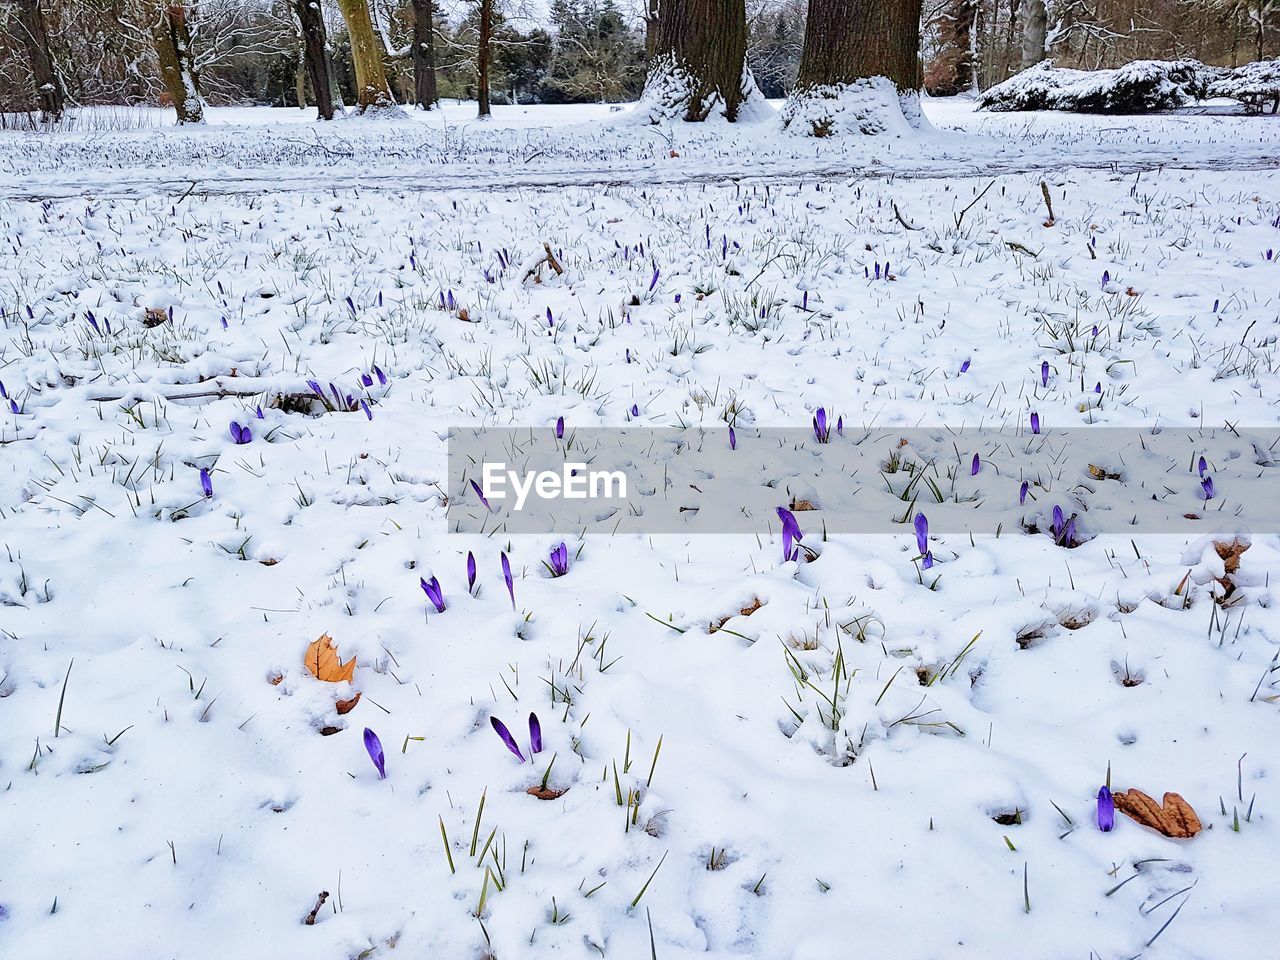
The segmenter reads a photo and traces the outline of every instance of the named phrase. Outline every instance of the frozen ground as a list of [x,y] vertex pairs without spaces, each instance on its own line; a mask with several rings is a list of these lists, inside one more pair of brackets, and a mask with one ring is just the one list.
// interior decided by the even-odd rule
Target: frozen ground
[[495,106],[491,122],[477,122],[473,104],[456,104],[434,113],[412,112],[399,122],[361,120],[316,124],[312,109],[210,109],[210,124],[199,130],[172,127],[172,111],[100,109],[79,120],[77,132],[36,136],[0,132],[0,197],[138,196],[153,193],[258,193],[363,186],[396,189],[509,188],[529,186],[711,182],[747,178],[839,178],[854,172],[862,176],[976,175],[1078,166],[1129,171],[1168,165],[1197,168],[1266,169],[1280,164],[1280,118],[1188,113],[1140,117],[1071,116],[1050,113],[974,114],[971,101],[928,101],[925,108],[937,131],[926,140],[856,139],[842,144],[777,136],[776,121],[730,127],[713,124],[674,129],[635,124],[626,112],[603,106]]
[[[0,382],[0,955],[25,960],[241,957],[892,957],[1073,957],[1273,957],[1280,626],[1269,584],[1280,540],[1260,531],[1229,578],[1210,541],[1232,531],[1229,483],[1204,504],[1195,463],[1167,477],[1168,496],[1205,516],[1203,536],[1102,535],[1070,550],[1022,531],[934,537],[926,576],[912,534],[822,538],[820,512],[797,513],[816,559],[784,563],[779,535],[569,537],[569,573],[551,578],[542,563],[562,537],[447,534],[444,442],[451,425],[733,425],[740,445],[764,427],[806,426],[820,405],[852,426],[1022,425],[1034,408],[1047,431],[1090,424],[1277,427],[1280,175],[1268,169],[1280,126],[1265,118],[976,117],[930,105],[940,137],[843,148],[725,130],[659,135],[581,127],[527,128],[500,108],[494,131],[435,126],[275,124],[279,111],[230,114],[239,127],[0,138]],[[1094,799],[1110,768],[1113,787],[1182,793],[1206,826],[1193,840],[1171,840],[1122,816],[1109,834],[1094,827]],[[303,665],[307,644],[326,632],[357,666],[351,683],[321,683]],[[505,720],[529,755],[526,716],[539,715],[546,748],[523,765],[495,737],[489,717]],[[566,273],[522,283],[520,265],[547,241]],[[356,403],[274,402],[314,379]],[[369,726],[386,749],[386,779],[380,781],[361,740]],[[1066,489],[1087,516],[1091,485],[1127,480],[1073,477]],[[1051,168],[952,180],[953,169]],[[440,614],[418,584],[435,576],[445,596]],[[596,169],[636,184],[576,185]],[[513,567],[514,611],[499,565],[505,551]],[[1047,227],[1040,180],[1048,182],[1057,220]],[[233,444],[230,422],[250,427],[250,442]],[[846,170],[808,183],[805,170]]]

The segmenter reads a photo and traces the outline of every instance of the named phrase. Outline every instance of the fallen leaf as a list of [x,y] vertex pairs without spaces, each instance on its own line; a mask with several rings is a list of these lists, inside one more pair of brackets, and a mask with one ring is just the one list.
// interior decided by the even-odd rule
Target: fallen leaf
[[362,694],[358,691],[354,697],[345,700],[340,699],[335,702],[336,712],[340,715],[344,715],[350,712],[360,701]]
[[1202,829],[1202,824],[1192,807],[1178,793],[1166,792],[1160,805],[1150,796],[1134,787],[1126,791],[1114,794],[1115,807],[1137,823],[1156,830],[1167,837],[1183,839],[1193,837]]
[[283,674],[278,672],[273,672],[267,676],[268,682],[273,685],[278,685],[284,680]]
[[567,790],[559,790],[548,787],[535,786],[528,788],[526,792],[530,795],[542,800],[551,800],[556,799],[564,794]]
[[1250,548],[1250,543],[1235,539],[1229,542],[1214,541],[1214,548],[1218,555],[1224,562],[1225,573],[1229,575],[1238,571],[1242,554]]
[[340,661],[331,637],[325,634],[308,645],[303,661],[310,673],[318,679],[327,682],[352,681],[357,662],[354,656],[344,664]]
[[465,308],[460,308],[457,315],[460,320],[465,321],[469,321],[469,311]]

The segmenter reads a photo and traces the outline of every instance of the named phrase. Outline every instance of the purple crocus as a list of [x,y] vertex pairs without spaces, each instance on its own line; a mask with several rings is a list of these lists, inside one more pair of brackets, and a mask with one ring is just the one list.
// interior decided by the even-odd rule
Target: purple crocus
[[818,442],[824,444],[829,442],[830,434],[830,430],[826,413],[825,408],[819,407],[815,412],[812,423],[814,435]]
[[975,476],[979,473],[981,464],[980,457],[977,453],[975,453],[972,460],[971,469],[971,476]]
[[1041,363],[1041,375],[1042,387],[1047,385],[1049,374],[1049,362],[1046,360]]
[[473,490],[481,502],[489,512],[493,512],[493,509],[484,494],[480,486],[475,480],[471,480],[470,484]]
[[1201,481],[1201,485],[1205,500],[1212,499],[1215,495],[1215,491],[1213,481],[1211,476],[1206,475]]
[[1114,828],[1115,816],[1115,810],[1112,794],[1108,786],[1104,785],[1099,791],[1097,797],[1097,822],[1099,829],[1103,832],[1109,832]]
[[1198,476],[1203,478],[1207,470],[1207,462],[1205,457],[1201,456],[1198,461]]
[[555,435],[557,440],[562,440],[564,435],[564,420],[563,416],[557,418],[555,429]]
[[971,359],[967,359],[960,365],[960,374],[967,373],[970,367],[971,363]]
[[467,557],[467,570],[468,592],[473,594],[477,576],[477,564],[473,553],[469,551]]
[[529,727],[531,754],[535,755],[541,752],[543,747],[541,726],[536,713],[531,712],[529,716]]
[[1064,527],[1064,514],[1062,508],[1058,505],[1054,505],[1052,513],[1052,518],[1051,527],[1055,540],[1059,540]]
[[736,450],[736,434],[733,427],[729,427],[728,433],[729,437],[729,443],[731,450]]
[[638,417],[640,414],[638,404],[633,404],[630,411],[632,417]]
[[1038,412],[1032,412],[1030,415],[1030,423],[1033,434],[1038,435],[1040,432],[1040,418]]
[[928,547],[928,521],[926,515],[917,511],[913,522],[919,555],[924,556],[929,552]]
[[385,764],[385,754],[381,743],[375,732],[366,727],[363,733],[364,744],[372,762],[378,771],[380,779],[386,779]]
[[509,559],[505,552],[501,552],[501,564],[504,580],[510,596],[513,612],[516,608],[514,597],[514,587],[512,574]]
[[1105,288],[1108,283],[1110,283],[1111,278],[1108,270],[1104,270],[1102,277],[1101,284]]
[[372,375],[368,373],[363,373],[360,377],[361,385],[366,388],[372,387],[374,381]]
[[1025,504],[1025,502],[1029,488],[1029,484],[1027,481],[1023,481],[1020,488],[1019,499],[1020,506]]
[[257,405],[255,412],[255,417],[260,420],[266,419],[263,411],[261,405]]
[[562,541],[559,546],[550,551],[548,564],[547,565],[553,577],[560,577],[567,574],[569,566],[569,557],[566,544]]
[[207,468],[201,468],[200,473],[200,481],[203,494],[205,498],[212,498],[213,494],[213,488],[211,478]]
[[443,613],[446,609],[446,604],[444,600],[442,590],[437,577],[433,576],[430,581],[420,578],[420,584],[427,597],[436,608],[438,613]]
[[494,730],[509,750],[523,763],[525,758],[522,752],[506,726],[502,721],[495,717],[491,716],[490,721]]
[[381,386],[385,386],[387,383],[387,378],[378,365],[373,365],[372,370],[378,381]]
[[237,421],[230,421],[230,432],[233,442],[238,445],[248,444],[252,439],[252,433],[248,426],[241,426]]
[[803,539],[803,533],[800,528],[797,519],[791,511],[783,507],[777,507],[777,513],[782,525],[783,547],[783,561],[787,562],[798,558],[799,551],[798,542]]

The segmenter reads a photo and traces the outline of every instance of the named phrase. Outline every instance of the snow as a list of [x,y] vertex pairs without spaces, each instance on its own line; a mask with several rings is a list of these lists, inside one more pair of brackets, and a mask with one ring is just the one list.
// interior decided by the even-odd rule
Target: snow
[[[499,108],[485,130],[463,121],[466,105],[397,122],[298,123],[311,112],[209,108],[206,126],[0,136],[0,803],[0,955],[7,957],[647,957],[997,957],[1018,941],[1044,956],[1267,958],[1273,864],[1279,620],[1270,584],[1280,553],[1275,529],[1245,529],[1250,546],[1231,575],[1212,543],[1232,539],[1277,467],[1245,440],[1278,427],[1279,127],[1271,118],[1188,114],[1138,118],[973,114],[971,101],[923,101],[932,129],[899,137],[786,138],[775,116],[741,128],[639,127],[605,108]],[[1203,428],[1218,491],[1206,504],[1194,461],[1154,475],[1068,476],[1032,488],[1029,522],[1066,491],[1086,510],[1115,488],[1158,483],[1188,532],[1108,528],[1070,550],[1013,526],[931,534],[926,572],[909,521],[890,533],[823,533],[822,510],[796,512],[809,553],[784,562],[777,516],[759,516],[756,534],[451,533],[447,437],[466,427],[702,427],[747,449],[768,429],[807,427],[819,406],[845,422],[832,444],[853,444],[857,429],[1025,428],[1035,410],[1051,443],[1065,430]],[[1171,840],[1120,815],[1112,833],[1094,827],[1094,799],[1109,773],[1112,786],[1185,796],[1207,828],[1192,840]],[[308,674],[303,651],[324,632],[358,665],[352,683],[325,684]],[[522,765],[493,734],[491,716],[506,724],[529,756],[528,713],[538,713],[546,749]],[[782,465],[774,477],[742,472],[743,497],[795,494]],[[566,271],[520,280],[545,240]],[[388,776],[380,780],[361,739],[366,726],[381,738]],[[569,572],[552,578],[543,562],[565,540]],[[435,576],[447,605],[439,614],[418,585]]]
[[1205,95],[1207,85],[1223,70],[1189,59],[1172,61],[1145,60],[1133,61],[1115,69],[1087,71],[1054,67],[1052,60],[1044,61],[983,92],[977,99],[983,109],[996,111],[1042,109],[1131,114],[1186,107]]

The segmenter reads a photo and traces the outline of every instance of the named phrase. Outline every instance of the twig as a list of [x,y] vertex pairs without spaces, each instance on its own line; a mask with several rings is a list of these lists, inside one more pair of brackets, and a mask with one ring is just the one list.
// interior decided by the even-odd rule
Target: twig
[[304,925],[314,925],[318,914],[325,903],[329,896],[328,891],[321,891],[314,907],[307,916],[304,921]]
[[972,202],[961,211],[959,215],[955,217],[956,228],[959,229],[966,214],[981,200],[994,184],[996,182],[993,178],[987,185],[977,196]]
[[1052,206],[1050,192],[1046,182],[1042,180],[1040,185],[1044,201],[1048,211],[1048,219],[1044,226],[1052,226],[1056,222]]
[[892,201],[892,207],[896,218],[907,230],[912,231],[918,230],[922,228],[913,226],[905,219],[899,210],[896,201]]

